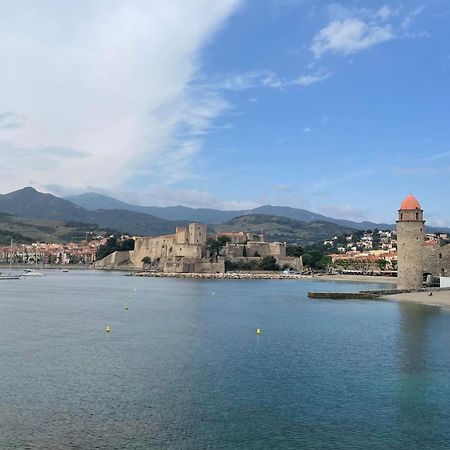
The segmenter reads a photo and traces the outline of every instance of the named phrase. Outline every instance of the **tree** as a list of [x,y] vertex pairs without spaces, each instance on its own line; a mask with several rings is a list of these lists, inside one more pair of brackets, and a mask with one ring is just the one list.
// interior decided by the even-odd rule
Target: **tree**
[[217,257],[220,253],[224,246],[225,247],[227,243],[231,241],[231,239],[227,236],[220,236],[216,238],[209,237],[211,238],[208,238],[206,243],[212,257]]
[[380,236],[379,234],[379,230],[375,228],[373,231],[372,236],[372,248],[375,249],[379,249],[381,244]]
[[303,258],[304,265],[309,267],[312,269],[316,269],[321,270],[326,269],[329,264],[331,264],[331,257],[325,255],[319,251],[314,250],[304,253]]
[[297,245],[287,245],[286,248],[286,256],[293,257],[299,257],[304,254],[304,250],[301,246]]
[[385,270],[388,263],[389,262],[383,259],[379,259],[377,263],[381,271]]
[[275,257],[271,256],[267,256],[262,259],[262,260],[259,265],[259,267],[263,270],[278,271],[280,268],[276,261]]
[[98,247],[96,254],[96,259],[99,260],[116,251],[129,251],[134,249],[134,240],[130,239],[118,240],[116,236],[111,236],[113,237],[108,238],[105,244]]
[[145,265],[151,264],[151,258],[148,256],[146,256],[142,258],[142,259],[143,264],[147,264]]

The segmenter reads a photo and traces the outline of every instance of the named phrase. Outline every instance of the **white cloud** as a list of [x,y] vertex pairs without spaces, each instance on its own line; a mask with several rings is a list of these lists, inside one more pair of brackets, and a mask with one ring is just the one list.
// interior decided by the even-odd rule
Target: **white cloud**
[[302,74],[292,79],[286,78],[282,78],[272,71],[266,70],[256,70],[232,74],[227,76],[222,80],[217,81],[205,87],[220,90],[242,91],[250,89],[261,88],[272,88],[281,90],[290,86],[308,86],[319,82],[325,80],[331,76],[330,72],[319,71],[315,72],[311,72],[312,65],[308,64],[307,68],[309,73]]
[[367,22],[361,19],[355,18],[349,18],[343,20],[333,21],[328,25],[320,30],[314,38],[311,50],[316,58],[320,58],[326,52],[339,53],[346,55],[356,53],[395,38],[392,28],[389,24],[383,25]]
[[425,7],[421,6],[417,8],[408,13],[406,17],[402,20],[401,25],[401,29],[405,30],[409,29],[414,23],[415,22],[418,15],[423,11],[424,8]]
[[367,211],[362,210],[348,205],[335,205],[323,205],[318,208],[321,213],[329,217],[349,220],[358,221],[363,221],[367,220]]
[[[107,187],[123,184],[138,168],[152,171],[157,166],[159,179],[169,179],[189,172],[189,162],[201,148],[201,136],[214,126],[214,119],[230,106],[221,97],[209,91],[197,91],[192,84],[199,69],[199,53],[222,24],[238,6],[240,0],[195,1],[135,0],[131,2],[116,0],[87,0],[75,3],[26,0],[20,2],[6,0],[0,3],[0,60],[7,61],[0,72],[0,91],[4,113],[0,117],[0,140],[9,142],[0,153],[0,189],[5,190],[22,186],[32,180],[39,184],[60,183],[74,187],[93,185]],[[45,165],[41,149],[49,147],[56,149],[71,149],[84,155],[71,158],[70,162]],[[26,166],[10,156],[7,149],[28,149]],[[163,160],[174,164],[159,164]],[[26,117],[27,121],[14,119]]]
[[315,36],[310,49],[317,60],[325,53],[331,53],[349,55],[365,50],[396,38],[412,38],[429,37],[429,33],[425,31],[413,32],[409,30],[425,7],[421,6],[407,13],[401,14],[401,7],[394,9],[390,5],[385,5],[376,10],[365,8],[350,8],[334,3],[328,6],[329,24],[321,29]]
[[26,119],[22,116],[10,111],[6,111],[4,112],[0,112],[0,130],[2,130],[13,129],[22,127],[25,123]]
[[382,20],[386,20],[391,17],[395,14],[395,11],[391,9],[388,5],[385,5],[379,9],[376,13],[376,17],[378,17]]
[[326,79],[330,77],[332,73],[326,72],[324,73],[318,73],[305,75],[301,75],[292,81],[292,84],[296,85],[295,84],[304,86],[308,86],[317,83]]

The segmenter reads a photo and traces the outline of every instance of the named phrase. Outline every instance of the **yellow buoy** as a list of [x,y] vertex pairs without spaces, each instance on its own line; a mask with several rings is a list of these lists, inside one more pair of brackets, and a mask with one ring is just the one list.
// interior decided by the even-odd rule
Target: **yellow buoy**
[[261,334],[261,329],[259,328],[256,329],[256,334],[259,335]]
[[110,326],[108,325],[106,325],[105,330],[108,334],[110,331]]

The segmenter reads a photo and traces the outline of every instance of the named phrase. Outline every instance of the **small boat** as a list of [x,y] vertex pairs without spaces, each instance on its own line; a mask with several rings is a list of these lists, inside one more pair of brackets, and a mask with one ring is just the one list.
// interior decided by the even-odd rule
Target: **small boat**
[[63,273],[67,273],[70,271],[67,269],[63,269],[62,271]]
[[23,277],[44,277],[45,275],[40,272],[37,271],[32,269],[25,269],[21,275]]
[[16,274],[12,272],[12,259],[13,239],[11,238],[10,246],[10,250],[9,265],[10,265],[9,272],[8,274],[4,274],[0,272],[0,280],[11,280],[20,279],[20,274]]
[[7,274],[9,275],[4,275],[0,273],[0,280],[7,280],[20,279],[20,277],[19,275]]

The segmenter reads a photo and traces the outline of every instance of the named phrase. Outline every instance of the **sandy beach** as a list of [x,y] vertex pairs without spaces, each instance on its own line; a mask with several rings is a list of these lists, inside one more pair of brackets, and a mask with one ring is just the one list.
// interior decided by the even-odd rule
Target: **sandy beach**
[[334,275],[313,275],[312,279],[328,281],[333,281],[356,282],[379,283],[383,283],[396,284],[398,280],[394,277],[379,276],[361,275],[347,275],[338,274]]
[[428,305],[439,306],[443,307],[450,308],[450,291],[436,291],[432,293],[432,296],[429,296],[429,292],[419,292],[399,294],[389,295],[380,298],[383,300],[416,303]]

